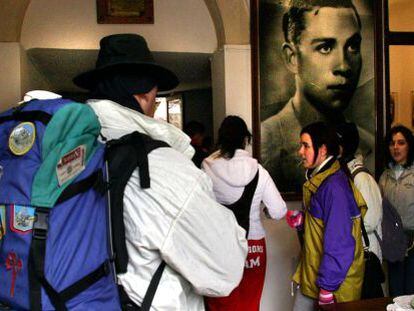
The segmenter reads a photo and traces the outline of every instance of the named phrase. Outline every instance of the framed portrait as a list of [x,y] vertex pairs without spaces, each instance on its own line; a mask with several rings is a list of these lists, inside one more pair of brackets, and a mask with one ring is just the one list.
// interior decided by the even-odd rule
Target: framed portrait
[[97,19],[99,24],[154,24],[154,5],[153,0],[96,0],[97,8]]
[[411,97],[410,95],[411,103],[411,126],[413,130],[414,128],[414,92],[413,89],[410,93]]
[[375,37],[380,26],[376,16],[382,16],[379,6],[380,1],[368,0],[251,0],[252,27],[251,32],[252,38],[253,114],[254,154],[269,172],[285,199],[290,200],[299,200],[305,178],[305,171],[298,153],[301,129],[312,122],[324,121],[333,126],[343,122],[355,122],[358,128],[360,137],[359,153],[363,154],[366,166],[374,173],[376,168],[375,156],[378,124],[377,117],[384,115],[378,109],[382,100],[382,91],[376,86],[382,82],[381,63],[382,55]]

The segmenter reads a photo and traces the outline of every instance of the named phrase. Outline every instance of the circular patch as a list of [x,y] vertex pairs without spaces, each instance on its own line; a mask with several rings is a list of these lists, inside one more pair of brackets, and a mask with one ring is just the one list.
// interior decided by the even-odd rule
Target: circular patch
[[16,126],[11,133],[9,137],[9,148],[12,153],[16,155],[23,155],[29,151],[32,147],[34,143],[35,139],[35,125],[31,122],[23,122]]

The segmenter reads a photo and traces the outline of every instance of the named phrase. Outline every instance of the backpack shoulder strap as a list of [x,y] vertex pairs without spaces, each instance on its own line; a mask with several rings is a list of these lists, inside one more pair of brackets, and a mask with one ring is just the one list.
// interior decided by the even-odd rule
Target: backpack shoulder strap
[[[111,229],[112,235],[111,240],[116,273],[125,273],[127,269],[128,259],[128,254],[126,246],[125,229],[123,215],[123,203],[124,191],[127,183],[136,167],[139,169],[140,182],[141,189],[150,188],[150,180],[148,162],[148,154],[155,149],[163,147],[170,147],[167,143],[153,139],[146,135],[138,132],[134,132],[116,140],[112,140],[107,143],[107,150],[106,154],[109,185],[109,203],[111,222]],[[150,283],[146,293],[141,307],[136,306],[129,298],[122,288],[120,288],[121,301],[123,305],[128,306],[133,310],[140,310],[145,311],[149,310],[165,266],[165,262],[162,261],[154,275]]]
[[240,226],[245,229],[247,237],[250,226],[250,212],[253,199],[257,187],[259,176],[259,169],[258,169],[253,179],[246,185],[242,194],[240,198],[236,202],[226,205],[222,204],[231,210],[235,215],[237,221]]
[[365,172],[371,175],[370,171],[365,167],[364,166],[360,166],[356,168],[351,174],[352,180],[354,180],[358,173],[359,174],[361,172]]
[[108,168],[109,188],[109,200],[111,219],[112,240],[115,259],[115,267],[117,273],[125,273],[127,268],[128,260],[128,255],[126,247],[124,222],[123,217],[123,205],[124,191],[127,183],[135,168],[139,168],[140,183],[141,189],[150,188],[150,179],[148,165],[148,153],[157,148],[164,147],[170,147],[165,142],[154,140],[148,136],[138,132],[134,132],[118,139],[107,142],[107,147],[106,156]]

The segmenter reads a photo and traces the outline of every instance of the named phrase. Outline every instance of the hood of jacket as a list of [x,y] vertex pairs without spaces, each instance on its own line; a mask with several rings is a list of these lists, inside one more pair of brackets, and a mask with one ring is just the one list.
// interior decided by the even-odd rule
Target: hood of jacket
[[252,158],[248,152],[241,149],[237,149],[233,158],[227,159],[219,156],[219,151],[217,151],[203,161],[203,168],[212,179],[214,184],[219,183],[224,183],[232,187],[244,187],[253,179],[258,169],[258,163],[256,159]]
[[353,159],[347,163],[347,165],[351,173],[357,169],[364,166],[363,157],[362,155],[358,154],[357,154],[354,159]]
[[190,139],[186,134],[176,127],[166,122],[149,117],[134,110],[128,108],[109,100],[91,99],[86,102],[94,111],[98,117],[102,127],[102,135],[109,139],[115,139],[132,132],[135,131],[146,134],[154,139],[163,141],[170,145],[172,148],[190,158],[194,155],[194,150],[190,143]]

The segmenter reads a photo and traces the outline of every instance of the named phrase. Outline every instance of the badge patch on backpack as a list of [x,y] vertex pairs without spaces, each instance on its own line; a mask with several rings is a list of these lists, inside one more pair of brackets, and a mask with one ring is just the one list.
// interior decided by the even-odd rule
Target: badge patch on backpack
[[23,122],[16,126],[12,131],[9,137],[9,148],[12,153],[16,155],[23,155],[27,153],[32,147],[35,140],[36,133],[35,130],[35,125],[31,122]]
[[0,240],[2,239],[6,232],[6,216],[5,207],[4,205],[0,205]]
[[85,165],[86,145],[80,145],[63,156],[59,161],[57,165],[56,170],[59,186],[62,186],[64,183],[77,175],[85,169]]
[[10,212],[11,210],[11,219],[10,223],[11,225],[11,229],[13,232],[22,233],[27,233],[31,231],[33,227],[33,225],[35,218],[34,211],[35,213],[35,208],[18,205],[11,205]]

